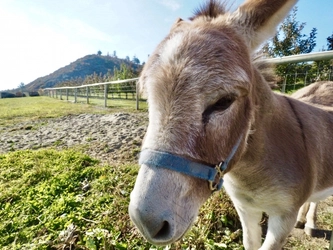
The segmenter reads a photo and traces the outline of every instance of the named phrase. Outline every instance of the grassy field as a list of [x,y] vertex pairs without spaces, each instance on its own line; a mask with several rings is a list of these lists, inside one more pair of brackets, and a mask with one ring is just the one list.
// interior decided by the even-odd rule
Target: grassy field
[[[201,210],[201,214],[193,228],[182,241],[165,248],[156,248],[145,241],[136,230],[130,220],[128,214],[129,195],[133,187],[138,168],[137,163],[129,162],[112,166],[105,165],[85,154],[78,148],[59,150],[52,148],[37,150],[20,150],[0,155],[0,249],[7,249],[243,249],[237,216],[230,202],[223,193],[214,194]],[[6,126],[25,121],[85,113],[105,113],[125,111],[130,112],[139,112],[123,104],[119,104],[117,108],[102,108],[96,105],[76,104],[47,97],[32,97],[34,98],[0,99],[0,126]]]
[[[98,99],[91,99],[91,104],[84,104],[81,98],[78,99],[79,103],[75,103],[43,96],[40,97],[0,99],[0,125],[6,125],[28,120],[57,117],[63,116],[71,114],[94,113],[128,112],[135,112],[135,101],[131,100],[115,100],[109,101],[109,106],[106,108],[103,107],[105,101]],[[140,102],[140,110],[147,110],[147,106],[146,102]]]
[[92,113],[105,113],[109,111],[100,109],[92,105],[75,104],[68,102],[41,96],[42,97],[20,98],[16,98],[0,99],[0,125],[6,125],[28,120],[33,120],[43,118],[47,118],[58,117],[67,115],[71,114]]

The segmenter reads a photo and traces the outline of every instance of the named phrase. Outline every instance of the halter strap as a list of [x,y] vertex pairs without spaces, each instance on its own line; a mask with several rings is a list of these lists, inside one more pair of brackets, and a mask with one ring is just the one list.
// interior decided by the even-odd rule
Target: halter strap
[[227,168],[230,161],[235,154],[240,144],[242,136],[240,137],[232,149],[231,152],[225,160],[214,167],[209,165],[203,164],[189,160],[183,157],[178,156],[167,152],[159,151],[149,149],[145,149],[140,153],[139,164],[153,165],[154,166],[164,168],[178,172],[187,175],[205,180],[209,182],[210,189],[213,191],[220,190],[223,184],[223,176]]

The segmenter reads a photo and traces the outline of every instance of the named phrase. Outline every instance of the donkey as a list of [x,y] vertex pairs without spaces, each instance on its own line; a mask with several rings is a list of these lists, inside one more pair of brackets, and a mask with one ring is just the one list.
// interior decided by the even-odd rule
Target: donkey
[[[297,91],[291,95],[292,97],[305,102],[316,105],[321,105],[333,107],[333,82],[329,81],[324,82],[317,82],[309,85]],[[317,217],[317,210],[318,202],[306,202],[301,208],[299,212],[297,217],[297,221],[295,226],[299,228],[303,228],[306,233],[311,236],[316,235],[314,230],[317,229],[316,221]]]
[[[305,202],[318,201],[333,193],[333,139],[333,111],[322,107],[317,107],[298,100],[274,93],[261,72],[261,64],[253,60],[253,54],[260,44],[273,35],[277,26],[298,0],[248,0],[232,13],[226,12],[224,6],[216,0],[212,0],[198,10],[190,21],[177,20],[169,34],[158,46],[147,62],[140,76],[140,84],[146,92],[149,106],[149,123],[139,160],[140,168],[130,200],[129,211],[131,219],[148,241],[156,245],[167,245],[180,239],[189,229],[196,219],[199,209],[212,193],[223,186],[232,200],[241,220],[243,231],[243,243],[246,249],[281,249],[287,236],[295,225],[298,211]],[[267,233],[262,245],[260,220],[264,211],[269,217]]]
[[333,107],[333,82],[331,81],[320,81],[322,82],[317,82],[309,85],[297,91],[291,95],[294,98],[313,104],[328,106],[329,106]]

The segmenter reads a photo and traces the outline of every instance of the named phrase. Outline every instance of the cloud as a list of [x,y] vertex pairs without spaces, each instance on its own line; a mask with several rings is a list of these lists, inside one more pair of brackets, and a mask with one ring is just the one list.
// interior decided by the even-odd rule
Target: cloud
[[[75,22],[71,27],[67,21],[67,29],[75,28],[76,32],[77,38],[69,37],[58,28],[48,26],[45,22],[36,22],[21,14],[0,10],[0,29],[2,32],[0,39],[0,52],[2,59],[0,62],[0,66],[3,70],[2,74],[2,78],[0,82],[0,89],[11,89],[18,86],[20,82],[28,83],[36,78],[50,73],[57,69],[86,54],[91,49],[79,41],[86,38],[90,34],[93,39],[98,39],[104,41],[111,38],[83,23]],[[63,25],[59,25],[58,27],[64,26],[66,22],[62,21]]]
[[59,25],[65,30],[73,37],[73,36],[77,36],[84,39],[92,39],[101,41],[106,42],[112,42],[112,39],[113,40],[111,36],[95,28],[80,20],[66,17],[63,17],[59,19]]
[[173,0],[160,0],[159,3],[172,10],[173,11],[174,11],[178,10],[181,6],[177,1]]
[[[31,7],[30,10],[39,20],[44,20],[50,28],[57,29],[57,33],[65,34],[68,38],[77,40],[84,39],[89,39],[98,40],[104,42],[111,42],[112,40],[111,36],[90,25],[85,21],[61,14],[57,13],[53,13],[48,10],[41,8],[35,7]],[[89,1],[86,0],[87,5]]]

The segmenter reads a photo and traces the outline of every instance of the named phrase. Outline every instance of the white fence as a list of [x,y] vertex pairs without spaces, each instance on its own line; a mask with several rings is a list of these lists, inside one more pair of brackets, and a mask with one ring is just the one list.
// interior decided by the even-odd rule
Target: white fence
[[[312,71],[310,63],[307,67],[301,67],[301,69],[293,71],[288,70],[282,77],[282,82],[281,92],[286,92],[286,88],[292,91],[298,88],[306,86],[314,82],[324,80],[329,81],[333,80],[333,65],[329,66],[317,64],[317,71]],[[272,58],[266,60],[274,65],[297,63],[315,61],[320,61],[333,59],[333,51],[325,51],[321,52],[318,52],[306,54],[295,55],[278,58]]]
[[265,59],[269,62],[275,64],[280,64],[295,63],[311,61],[315,61],[328,60],[333,59],[333,49],[332,51],[328,51],[316,52],[306,54],[294,55],[277,58],[275,58]]
[[63,99],[64,96],[68,101],[70,96],[74,96],[74,103],[78,102],[78,98],[85,98],[88,105],[91,98],[104,99],[104,107],[107,107],[109,99],[118,99],[135,100],[137,111],[139,108],[139,103],[140,99],[138,89],[138,78],[134,78],[130,79],[122,80],[107,82],[90,84],[86,85],[76,86],[61,87],[55,88],[45,88],[44,90],[48,96]]
[[[116,99],[125,100],[123,99],[136,101],[136,109],[139,109],[140,96],[137,90],[138,86],[138,78],[134,78],[132,79],[120,80],[116,81],[90,84],[78,86],[51,88],[46,88],[44,90],[48,96],[63,99],[64,96],[68,101],[70,96],[75,98],[74,99],[75,104],[79,98],[85,98],[85,102],[89,104],[91,98],[100,99],[104,99],[104,105],[106,108],[108,104],[108,100]],[[269,62],[278,65],[280,64],[295,63],[313,61],[317,61],[333,59],[333,51],[320,52],[289,56],[278,58],[265,59]],[[295,79],[294,86],[298,83],[296,81],[302,74],[304,86],[318,79],[318,73],[315,77],[306,72],[292,72],[284,76],[284,82],[281,91],[285,93],[286,84],[288,77],[292,77]],[[325,73],[327,80],[333,80],[332,74],[333,74],[332,70]]]

